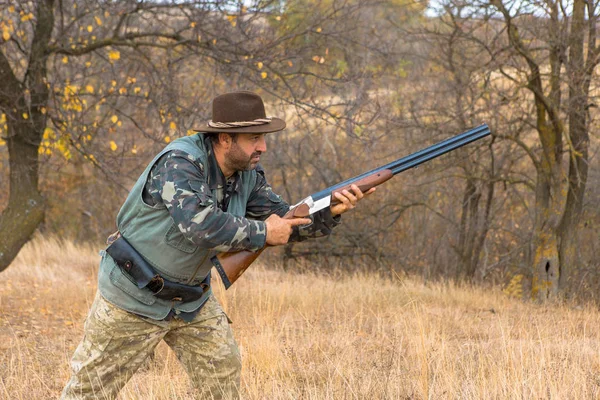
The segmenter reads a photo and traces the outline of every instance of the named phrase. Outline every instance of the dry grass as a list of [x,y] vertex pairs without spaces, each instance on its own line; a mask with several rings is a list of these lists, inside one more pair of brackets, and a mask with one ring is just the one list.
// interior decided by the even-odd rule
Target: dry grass
[[[339,280],[317,275],[293,275],[264,269],[260,265],[252,268],[229,292],[217,287],[217,295],[234,322],[233,327],[243,355],[243,397],[249,399],[355,399],[587,399],[600,397],[600,313],[592,307],[577,309],[535,306],[505,297],[501,292],[441,285],[425,286],[409,280],[392,282],[369,275],[352,275]],[[1,274],[0,291],[0,399],[40,399],[57,397],[68,377],[68,361],[82,334],[82,324],[95,292],[96,250],[50,239],[38,239],[26,247],[12,266]],[[185,374],[168,348],[162,343],[154,362],[135,376],[121,394],[122,399],[182,399],[190,397],[190,388]]]

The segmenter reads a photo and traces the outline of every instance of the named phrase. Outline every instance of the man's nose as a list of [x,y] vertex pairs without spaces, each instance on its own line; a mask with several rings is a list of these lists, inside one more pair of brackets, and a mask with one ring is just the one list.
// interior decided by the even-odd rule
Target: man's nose
[[261,136],[257,144],[256,150],[262,152],[266,152],[267,148],[266,141],[264,136]]

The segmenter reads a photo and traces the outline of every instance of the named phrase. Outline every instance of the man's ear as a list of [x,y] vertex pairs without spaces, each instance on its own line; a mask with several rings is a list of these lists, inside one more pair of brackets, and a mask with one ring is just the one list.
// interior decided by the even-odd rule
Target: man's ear
[[231,136],[227,133],[220,132],[222,133],[218,133],[219,143],[221,146],[227,150],[230,148],[232,141],[232,140]]

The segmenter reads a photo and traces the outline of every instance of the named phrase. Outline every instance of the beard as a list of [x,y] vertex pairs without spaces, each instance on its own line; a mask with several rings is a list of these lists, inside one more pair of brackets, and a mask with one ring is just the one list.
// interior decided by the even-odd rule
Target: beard
[[252,161],[253,158],[260,156],[263,152],[254,152],[250,155],[247,154],[234,142],[231,148],[225,155],[226,160],[228,168],[237,171],[246,171],[255,169],[258,164],[258,161]]

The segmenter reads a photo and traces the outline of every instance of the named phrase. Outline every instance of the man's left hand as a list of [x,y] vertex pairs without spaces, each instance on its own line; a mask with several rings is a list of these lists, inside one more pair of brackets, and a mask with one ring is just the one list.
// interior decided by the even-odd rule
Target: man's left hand
[[330,209],[333,216],[339,215],[344,213],[354,208],[358,202],[366,196],[374,192],[376,188],[371,188],[368,192],[364,193],[360,190],[358,186],[353,184],[351,187],[352,191],[351,193],[349,190],[344,190],[341,192],[334,192],[334,197],[340,201],[340,203],[330,206]]

